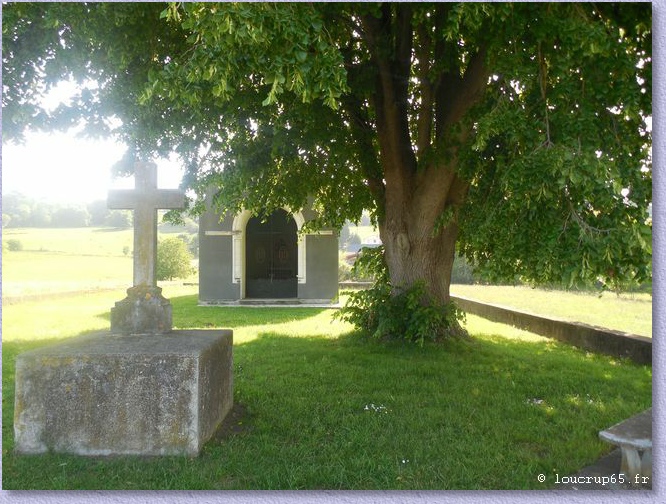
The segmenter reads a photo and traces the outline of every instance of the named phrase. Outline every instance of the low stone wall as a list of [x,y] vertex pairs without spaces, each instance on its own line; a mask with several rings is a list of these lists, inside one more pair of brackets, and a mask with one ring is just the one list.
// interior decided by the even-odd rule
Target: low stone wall
[[626,357],[640,364],[652,365],[652,339],[650,338],[579,323],[543,317],[492,304],[483,303],[459,296],[450,296],[461,310],[487,319],[496,322],[507,324],[593,352],[620,357]]

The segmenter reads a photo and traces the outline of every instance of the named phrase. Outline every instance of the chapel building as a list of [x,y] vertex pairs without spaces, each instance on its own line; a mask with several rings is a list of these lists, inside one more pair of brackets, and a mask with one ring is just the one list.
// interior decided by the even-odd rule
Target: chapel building
[[310,209],[294,212],[284,209],[278,209],[263,220],[245,209],[236,215],[228,214],[220,216],[209,207],[200,217],[199,232],[199,304],[308,304],[327,305],[338,301],[338,231],[330,228],[314,232],[300,233],[304,224],[315,217],[316,213]]

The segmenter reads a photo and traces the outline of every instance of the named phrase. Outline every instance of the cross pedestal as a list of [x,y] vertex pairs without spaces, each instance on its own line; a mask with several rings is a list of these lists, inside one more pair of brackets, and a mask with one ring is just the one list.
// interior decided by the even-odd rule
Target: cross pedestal
[[170,332],[172,328],[172,312],[170,302],[161,295],[161,289],[156,284],[157,240],[157,210],[184,208],[184,193],[179,190],[158,189],[156,165],[152,163],[137,163],[135,167],[135,190],[110,190],[108,198],[108,207],[114,209],[130,209],[134,211],[133,287],[127,290],[127,297],[115,305],[111,312],[111,332],[125,334],[162,334]]
[[171,306],[156,285],[157,208],[182,208],[185,196],[179,191],[158,189],[155,164],[137,164],[135,190],[113,191],[109,194],[109,207],[134,209],[134,281],[125,298],[111,309],[111,330],[81,336],[19,355],[16,360],[14,426],[16,451],[20,453],[58,452],[85,455],[197,455],[206,441],[212,436],[233,406],[233,333],[229,330],[172,330]]

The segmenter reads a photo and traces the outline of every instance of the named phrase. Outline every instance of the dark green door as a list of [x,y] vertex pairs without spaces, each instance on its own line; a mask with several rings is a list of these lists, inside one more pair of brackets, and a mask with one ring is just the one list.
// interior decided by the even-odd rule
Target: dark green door
[[284,210],[275,210],[264,223],[257,217],[253,217],[248,221],[246,229],[246,298],[297,298],[297,226],[292,216]]

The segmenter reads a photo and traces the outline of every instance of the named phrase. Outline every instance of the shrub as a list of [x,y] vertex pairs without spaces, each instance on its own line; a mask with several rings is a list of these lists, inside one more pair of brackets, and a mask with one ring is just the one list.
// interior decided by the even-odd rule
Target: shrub
[[21,241],[17,239],[9,239],[7,242],[7,247],[9,251],[22,251],[23,249],[23,245]]
[[336,313],[336,317],[351,323],[368,335],[376,339],[387,340],[399,339],[422,345],[427,341],[438,341],[451,336],[461,337],[466,335],[460,324],[465,315],[452,302],[442,306],[428,296],[423,283],[418,283],[407,289],[394,289],[390,283],[383,253],[383,246],[371,249],[364,249],[354,265],[353,275],[375,277],[375,283],[371,288],[351,293],[345,306]]
[[157,280],[172,280],[176,278],[186,278],[190,276],[194,270],[191,265],[192,257],[186,245],[181,239],[173,238],[167,238],[159,242],[157,253],[157,261],[156,272]]
[[114,210],[109,213],[104,222],[108,226],[119,228],[128,228],[132,226],[133,218],[132,212],[127,210]]

